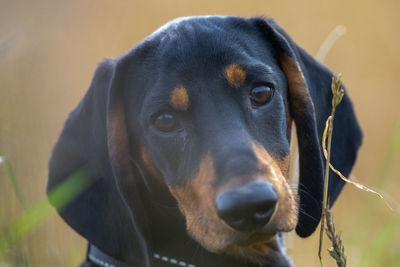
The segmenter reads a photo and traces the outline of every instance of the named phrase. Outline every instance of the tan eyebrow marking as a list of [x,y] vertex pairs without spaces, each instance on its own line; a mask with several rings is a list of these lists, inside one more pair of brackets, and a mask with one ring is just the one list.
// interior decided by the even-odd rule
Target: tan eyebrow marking
[[180,85],[173,90],[170,95],[170,104],[175,110],[179,110],[183,111],[188,109],[189,103],[189,98],[186,88],[181,85]]
[[229,64],[225,69],[225,74],[226,78],[230,84],[236,88],[237,88],[242,85],[245,80],[247,76],[247,74],[243,67],[240,66],[236,64]]

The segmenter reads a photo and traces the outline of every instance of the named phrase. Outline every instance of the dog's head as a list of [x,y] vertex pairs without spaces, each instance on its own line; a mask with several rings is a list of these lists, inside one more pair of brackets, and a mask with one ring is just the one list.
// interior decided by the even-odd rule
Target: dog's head
[[[157,198],[158,187],[172,195],[185,219],[187,231],[191,237],[211,252],[233,254],[258,262],[267,261],[281,253],[276,247],[276,233],[294,230],[302,237],[310,236],[320,221],[324,162],[320,144],[325,121],[330,113],[332,93],[330,89],[332,73],[293,42],[273,20],[258,18],[245,19],[233,17],[196,17],[178,19],[161,28],[120,58],[106,60],[100,64],[87,94],[77,108],[69,117],[51,158],[49,188],[52,188],[81,167],[87,168],[98,181],[60,214],[69,224],[92,243],[117,256],[122,248],[118,241],[125,236],[134,236],[130,249],[145,259],[151,248],[147,242],[149,234],[142,201],[144,195],[153,194],[152,198]],[[351,171],[361,140],[361,133],[349,99],[346,94],[336,114],[331,162],[346,175]],[[288,179],[291,124],[296,123],[300,156],[300,177],[297,190],[290,185]],[[329,189],[329,201],[333,204],[344,184],[333,174]],[[115,215],[122,222],[130,221],[130,225],[116,222]]]

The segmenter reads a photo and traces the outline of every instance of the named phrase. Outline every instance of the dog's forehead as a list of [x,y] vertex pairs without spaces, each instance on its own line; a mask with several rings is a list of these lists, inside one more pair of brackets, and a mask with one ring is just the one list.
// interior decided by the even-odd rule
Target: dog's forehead
[[241,28],[248,28],[248,29],[252,27],[245,18],[236,17],[228,16],[194,16],[190,17],[183,17],[175,19],[165,24],[155,31],[145,39],[151,40],[160,39],[164,40],[169,39],[180,38],[182,34],[195,33],[210,33],[214,35],[217,33],[219,33]]
[[[261,62],[263,58],[271,57],[270,50],[263,40],[262,34],[246,19],[235,17],[205,16],[203,17],[189,17],[176,19],[162,27],[149,36],[149,40],[152,44],[153,50],[150,57],[153,72],[156,71],[156,75],[155,79],[163,80],[163,86],[167,86],[166,82],[179,79],[184,83],[186,79],[192,81],[194,77],[202,78],[205,77],[210,78],[210,73],[221,74],[230,65],[236,66],[236,68],[230,68],[230,73],[240,80],[240,75],[243,79],[244,72],[240,70],[240,65],[248,64],[252,60],[257,59]],[[174,88],[179,85],[173,85]]]
[[162,27],[151,35],[151,39],[155,41],[158,45],[154,55],[159,64],[158,65],[167,69],[183,67],[185,68],[196,67],[198,68],[203,67],[218,66],[223,63],[238,57],[253,54],[256,41],[255,35],[260,35],[254,26],[245,19],[236,17],[208,16],[210,17],[195,17],[181,18],[173,21]]
[[[165,25],[149,36],[147,40],[152,43],[153,51],[150,57],[151,66],[149,71],[153,73],[151,89],[157,97],[166,99],[173,92],[173,99],[182,99],[187,102],[187,90],[190,97],[190,91],[198,92],[198,88],[205,87],[205,82],[215,85],[222,81],[227,82],[234,87],[238,87],[246,80],[248,65],[258,65],[255,69],[263,69],[270,72],[271,66],[278,67],[272,55],[272,51],[257,28],[244,18],[215,16],[204,16],[202,17],[188,17],[176,19]],[[178,104],[179,109],[184,109],[185,105]]]

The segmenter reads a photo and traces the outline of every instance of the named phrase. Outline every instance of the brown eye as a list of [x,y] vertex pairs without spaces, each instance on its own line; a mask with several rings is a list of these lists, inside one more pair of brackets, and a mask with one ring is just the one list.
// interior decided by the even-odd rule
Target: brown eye
[[154,120],[153,123],[156,128],[161,131],[166,132],[170,132],[175,130],[179,128],[180,127],[177,121],[174,116],[174,115],[167,113],[162,113],[157,115],[156,115]]
[[250,91],[249,97],[251,101],[251,103],[253,107],[258,107],[267,104],[272,98],[274,90],[272,85],[261,85],[263,86],[258,86],[254,88]]

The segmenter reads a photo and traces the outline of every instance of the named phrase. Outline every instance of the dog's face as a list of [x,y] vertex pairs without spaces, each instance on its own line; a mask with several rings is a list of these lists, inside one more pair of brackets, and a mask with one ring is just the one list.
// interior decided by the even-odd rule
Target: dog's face
[[[243,29],[234,30],[235,25],[219,21],[221,28],[203,18],[198,21],[174,22],[157,35],[163,35],[145,60],[146,71],[153,73],[145,83],[143,102],[138,118],[143,137],[142,156],[149,169],[155,168],[176,199],[180,209],[186,219],[187,230],[192,237],[210,251],[239,253],[248,256],[265,255],[277,232],[293,230],[297,222],[297,206],[295,194],[288,183],[289,133],[291,120],[289,115],[287,98],[288,84],[285,76],[273,54],[273,50],[254,27],[242,25]],[[261,199],[244,207],[247,198],[258,194]],[[221,205],[231,205],[227,215],[221,215]],[[128,121],[137,117],[133,111]],[[257,221],[256,216],[269,217]],[[257,192],[261,185],[265,190]],[[250,192],[241,194],[240,189]],[[269,208],[268,201],[274,202]],[[253,214],[246,214],[254,209]]]
[[[299,236],[306,237],[313,233],[320,221],[324,170],[320,139],[331,108],[331,72],[294,43],[282,28],[271,19],[210,16],[179,19],[164,26],[119,58],[106,60],[98,67],[89,90],[79,105],[69,116],[51,157],[48,190],[53,188],[79,169],[86,168],[97,182],[59,213],[66,221],[92,244],[106,252],[136,266],[149,266],[154,237],[147,220],[159,220],[161,212],[156,215],[145,209],[157,208],[146,203],[167,196],[180,211],[177,221],[185,217],[187,234],[220,260],[228,260],[219,254],[235,255],[246,259],[237,265],[249,260],[267,266],[290,266],[277,233],[295,230]],[[345,176],[349,174],[355,161],[362,135],[349,99],[346,94],[336,112],[331,161]],[[300,171],[298,189],[294,191],[288,180],[291,122],[296,124],[298,140]],[[331,172],[328,197],[332,205],[343,187],[343,182]]]

